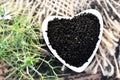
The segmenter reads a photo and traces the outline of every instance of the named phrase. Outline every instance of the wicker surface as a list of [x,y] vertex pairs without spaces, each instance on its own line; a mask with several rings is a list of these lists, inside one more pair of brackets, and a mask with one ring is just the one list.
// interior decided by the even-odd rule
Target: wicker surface
[[[36,21],[41,24],[44,19],[48,16],[53,15],[69,16],[73,16],[79,12],[86,9],[92,8],[96,9],[101,12],[102,15],[104,20],[104,35],[102,39],[102,41],[96,56],[95,57],[95,58],[91,64],[86,70],[87,73],[91,73],[96,75],[90,75],[89,77],[85,76],[87,78],[85,79],[81,77],[77,79],[76,80],[80,79],[81,78],[81,80],[86,80],[86,79],[90,80],[90,77],[96,76],[97,78],[101,79],[101,75],[96,73],[98,73],[98,70],[100,70],[103,75],[106,76],[113,76],[116,78],[120,78],[120,68],[119,70],[120,65],[119,63],[120,57],[116,58],[115,51],[118,45],[117,41],[118,43],[120,36],[120,0],[31,0],[31,2],[30,2],[27,0],[16,0],[16,2],[13,0],[9,1],[5,0],[2,0],[0,3],[1,4],[5,4],[2,6],[6,6],[8,10],[11,10],[12,12],[12,14],[21,13],[28,13],[28,17],[29,16],[31,20],[33,18],[30,16],[34,16],[34,21]],[[27,5],[28,9],[27,11],[22,11],[23,7],[26,7]],[[0,73],[2,74],[7,72],[7,70],[3,71],[2,67]],[[73,80],[70,78],[75,76],[70,76],[68,80]],[[120,54],[116,55],[119,56],[119,55]],[[2,64],[1,64],[2,66],[4,65]],[[10,4],[13,3],[15,4]],[[65,79],[67,80],[67,78]]]

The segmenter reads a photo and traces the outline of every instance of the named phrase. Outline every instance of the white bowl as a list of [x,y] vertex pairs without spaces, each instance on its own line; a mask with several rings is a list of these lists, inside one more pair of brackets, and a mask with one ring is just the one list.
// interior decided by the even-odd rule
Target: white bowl
[[78,13],[80,14],[74,15],[76,16],[86,13],[90,13],[94,15],[98,18],[100,26],[100,32],[98,37],[99,39],[96,44],[96,46],[91,56],[88,60],[88,62],[85,62],[82,66],[78,67],[72,66],[67,63],[58,55],[57,54],[56,49],[55,51],[52,47],[52,44],[51,46],[47,35],[48,26],[48,22],[54,20],[55,18],[62,19],[71,19],[74,17],[70,17],[56,16],[50,16],[46,18],[43,22],[42,26],[43,36],[46,43],[48,47],[55,57],[67,67],[72,70],[76,72],[81,72],[85,70],[91,62],[95,55],[100,44],[103,32],[103,20],[101,15],[97,10],[91,9],[87,9],[89,10],[86,10],[82,12]]

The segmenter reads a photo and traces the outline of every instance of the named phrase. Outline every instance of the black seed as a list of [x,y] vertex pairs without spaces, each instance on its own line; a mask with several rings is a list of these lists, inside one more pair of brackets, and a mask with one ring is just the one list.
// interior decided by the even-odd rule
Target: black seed
[[95,50],[96,43],[97,43],[100,30],[100,26],[99,21],[97,17],[89,13],[80,15],[79,16],[75,16],[74,18],[70,20],[71,19],[65,20],[67,19],[60,19],[60,20],[56,18],[52,21],[51,20],[48,24],[48,35],[47,33],[49,40],[50,44],[51,44],[53,49],[55,49],[60,57],[64,60],[65,60],[65,62],[73,66],[79,67],[83,65],[86,62],[93,52],[94,48]]

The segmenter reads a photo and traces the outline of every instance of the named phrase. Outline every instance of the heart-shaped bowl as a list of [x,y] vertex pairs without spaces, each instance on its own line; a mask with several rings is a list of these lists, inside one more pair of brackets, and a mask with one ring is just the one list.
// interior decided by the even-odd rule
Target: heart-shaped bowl
[[60,57],[55,49],[54,50],[51,44],[50,45],[49,39],[47,33],[48,35],[48,24],[49,22],[54,20],[56,18],[60,19],[58,20],[63,19],[71,19],[74,17],[70,17],[56,16],[49,16],[44,20],[42,25],[43,37],[48,47],[55,57],[67,67],[72,70],[76,72],[81,72],[85,70],[89,65],[93,59],[97,51],[100,44],[103,32],[103,20],[101,15],[97,10],[91,9],[87,9],[89,10],[86,10],[82,12],[78,13],[80,14],[74,15],[77,16],[81,15],[85,13],[85,14],[89,13],[97,17],[98,21],[99,19],[100,30],[97,43],[96,44],[95,49],[94,49],[92,54],[87,61],[88,62],[86,62],[81,66],[78,67],[74,66],[71,65],[65,62],[65,60],[64,60]]

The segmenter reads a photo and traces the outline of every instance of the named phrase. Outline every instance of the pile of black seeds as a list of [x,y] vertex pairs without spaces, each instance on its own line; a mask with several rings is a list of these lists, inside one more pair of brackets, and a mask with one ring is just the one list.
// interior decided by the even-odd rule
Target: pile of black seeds
[[53,21],[49,21],[48,25],[48,29],[47,33],[49,34],[47,34],[50,44],[51,46],[52,44],[52,48],[56,50],[59,56],[64,60],[65,60],[65,62],[73,66],[79,67],[83,65],[86,62],[93,52],[93,51],[95,48],[96,44],[98,40],[98,38],[100,31],[100,26],[99,21],[97,17],[89,13],[86,13],[78,16],[75,16],[74,18],[70,20],[71,19],[65,20],[67,19],[60,19],[60,20],[57,18],[56,17]]

